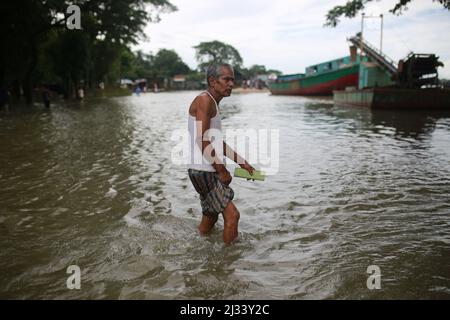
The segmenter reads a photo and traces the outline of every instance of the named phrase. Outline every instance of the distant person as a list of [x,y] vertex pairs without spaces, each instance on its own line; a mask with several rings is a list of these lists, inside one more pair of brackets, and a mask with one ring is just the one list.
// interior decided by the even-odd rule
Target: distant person
[[81,86],[78,90],[78,99],[83,100],[84,98],[84,90]]
[[4,105],[7,109],[8,108],[9,98],[9,94],[8,90],[4,87],[0,87],[0,107],[1,109]]
[[43,86],[42,85],[40,89],[42,98],[44,104],[47,109],[50,108],[50,97],[51,95],[50,91],[47,87]]
[[200,235],[206,235],[211,231],[218,219],[219,214],[223,215],[224,220],[223,241],[228,245],[238,237],[238,223],[240,216],[239,212],[233,203],[234,191],[229,187],[232,178],[225,166],[225,155],[253,175],[254,168],[250,165],[224,142],[221,136],[222,129],[220,111],[218,105],[222,98],[230,96],[234,85],[234,72],[231,66],[227,64],[215,64],[208,67],[206,76],[208,88],[194,99],[189,108],[188,123],[190,138],[191,161],[188,165],[188,175],[196,191],[200,196],[202,211],[202,219],[199,226]]
[[140,86],[137,86],[135,90],[135,93],[138,97],[140,95],[141,91],[141,90]]

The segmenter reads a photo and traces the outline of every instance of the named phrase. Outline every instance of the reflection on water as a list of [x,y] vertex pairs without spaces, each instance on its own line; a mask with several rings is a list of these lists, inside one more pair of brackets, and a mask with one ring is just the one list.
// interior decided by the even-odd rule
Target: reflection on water
[[410,137],[419,140],[426,139],[432,134],[435,129],[436,123],[442,118],[450,118],[450,112],[436,111],[409,111],[406,117],[403,112],[384,110],[372,110],[372,122],[375,126],[388,127],[395,129],[397,135],[401,137]]
[[[103,99],[58,105],[47,111],[40,107],[0,110],[0,298],[60,298],[119,299],[191,298],[208,299],[249,298],[288,299],[321,298],[450,298],[450,194],[450,113],[424,111],[404,112],[335,107],[330,99],[274,96],[263,94],[235,95],[223,101],[224,128],[280,129],[280,171],[263,182],[233,181],[236,197],[235,202],[241,213],[240,238],[234,246],[224,247],[222,243],[222,220],[210,237],[202,238],[197,235],[196,226],[200,217],[199,202],[183,168],[171,163],[172,131],[185,127],[187,107],[197,92],[179,92],[142,95],[138,97]],[[68,290],[66,268],[73,263],[81,267],[81,290]],[[367,268],[372,264],[381,268],[381,290],[367,290]]]

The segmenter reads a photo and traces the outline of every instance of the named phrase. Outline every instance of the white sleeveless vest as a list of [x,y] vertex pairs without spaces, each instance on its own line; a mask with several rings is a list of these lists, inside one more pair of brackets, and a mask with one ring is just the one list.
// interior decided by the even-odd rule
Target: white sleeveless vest
[[[216,171],[209,160],[202,155],[201,146],[196,141],[198,134],[198,125],[201,125],[201,121],[197,122],[195,117],[188,113],[188,129],[190,137],[189,149],[190,155],[187,168],[203,171],[214,172]],[[223,154],[223,141],[221,119],[218,106],[216,101],[208,91],[205,91],[211,98],[214,102],[216,107],[216,115],[210,119],[210,128],[205,135],[210,140],[218,159],[221,159],[225,165],[225,158]]]

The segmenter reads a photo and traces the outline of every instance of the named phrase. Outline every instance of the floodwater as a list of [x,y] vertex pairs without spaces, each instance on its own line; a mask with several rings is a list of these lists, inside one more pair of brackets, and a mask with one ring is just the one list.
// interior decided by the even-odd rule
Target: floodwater
[[[172,163],[172,132],[185,126],[188,105],[197,92],[175,92],[57,104],[48,111],[41,105],[0,111],[0,297],[24,299],[390,299],[450,298],[450,113],[381,111],[333,106],[330,100],[272,96],[266,93],[236,94],[221,102],[224,128],[279,129],[279,172],[262,182],[234,178],[235,203],[241,214],[239,239],[233,246],[225,247],[222,242],[223,219],[209,237],[200,237],[196,230],[201,215],[199,201],[183,167]],[[81,270],[80,289],[68,289],[66,280],[73,275],[66,270],[76,264]],[[371,288],[368,270],[380,270],[379,278],[370,278]]]

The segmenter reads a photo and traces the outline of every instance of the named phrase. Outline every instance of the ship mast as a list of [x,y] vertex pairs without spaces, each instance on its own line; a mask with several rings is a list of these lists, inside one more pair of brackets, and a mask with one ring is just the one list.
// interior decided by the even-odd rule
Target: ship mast
[[381,55],[382,53],[383,33],[383,14],[381,14],[378,16],[366,16],[365,13],[362,13],[361,27],[360,44],[360,62],[362,62],[363,52],[363,39],[364,23],[364,19],[373,18],[380,18],[381,22],[380,42],[380,48],[379,50]]

